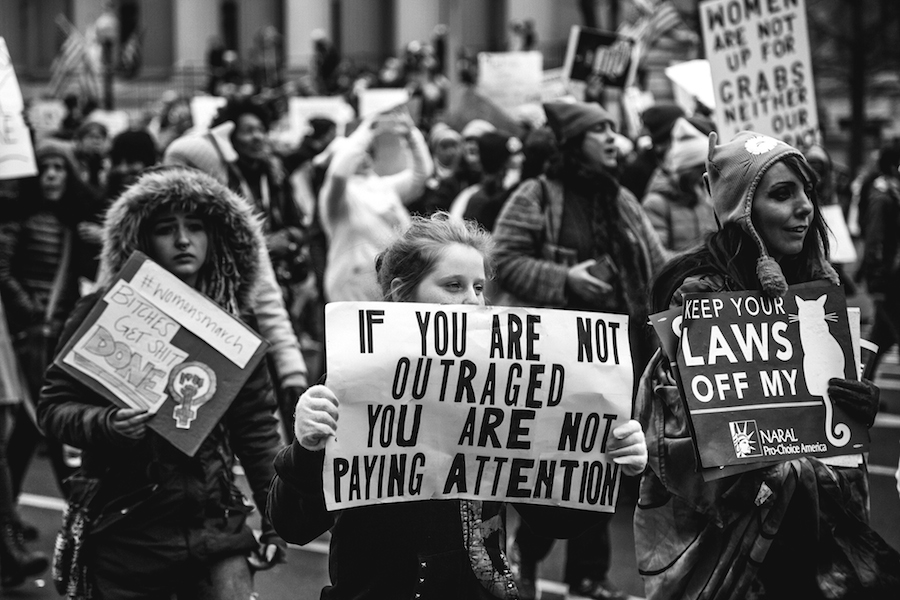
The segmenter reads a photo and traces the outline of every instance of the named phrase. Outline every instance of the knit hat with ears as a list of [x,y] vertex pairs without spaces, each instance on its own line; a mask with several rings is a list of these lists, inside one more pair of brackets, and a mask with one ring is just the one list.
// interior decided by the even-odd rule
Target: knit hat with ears
[[[757,188],[764,175],[774,164],[788,156],[797,156],[805,166],[806,160],[800,151],[785,143],[768,136],[750,131],[741,131],[729,142],[717,146],[717,134],[713,131],[709,136],[706,179],[708,184],[716,216],[721,225],[732,222],[738,223],[753,239],[760,252],[756,270],[763,291],[771,297],[782,296],[787,291],[788,285],[780,266],[768,253],[764,242],[753,224],[751,217],[753,199]],[[828,263],[820,246],[816,267],[822,276],[837,284],[839,279],[833,268]],[[810,168],[809,179],[815,178]]]

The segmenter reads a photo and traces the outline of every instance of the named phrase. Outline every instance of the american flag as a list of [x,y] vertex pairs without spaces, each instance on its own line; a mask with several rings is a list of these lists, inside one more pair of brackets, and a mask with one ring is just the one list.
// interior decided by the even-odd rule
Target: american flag
[[632,24],[623,24],[619,32],[635,39],[638,45],[644,49],[650,48],[657,39],[676,28],[685,28],[684,21],[678,11],[670,0],[632,0],[641,13],[641,17]]
[[101,88],[99,76],[99,70],[89,52],[89,42],[67,18],[60,14],[56,19],[57,25],[66,33],[66,38],[51,66],[51,79],[49,85],[51,94],[56,97],[61,97],[65,91],[70,78],[76,77],[83,97],[96,99],[100,98]]

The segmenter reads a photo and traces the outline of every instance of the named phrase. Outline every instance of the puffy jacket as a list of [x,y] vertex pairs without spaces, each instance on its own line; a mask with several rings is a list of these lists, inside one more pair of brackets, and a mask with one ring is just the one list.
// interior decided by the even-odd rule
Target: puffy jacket
[[717,226],[712,202],[706,197],[700,198],[681,192],[670,177],[657,170],[648,185],[648,189],[642,201],[642,206],[665,248],[674,252],[680,252],[701,244],[707,235],[717,230]]
[[[38,419],[48,436],[83,450],[82,475],[101,479],[101,486],[93,505],[99,510],[91,533],[99,533],[128,518],[172,519],[174,525],[190,528],[204,519],[252,511],[236,486],[232,469],[235,457],[239,458],[258,506],[263,507],[279,443],[274,399],[264,362],[251,375],[222,418],[192,458],[185,455],[151,430],[140,441],[123,437],[111,428],[110,419],[116,408],[109,400],[82,384],[55,365],[48,368],[38,407]],[[183,211],[203,218],[211,245],[200,290],[236,317],[249,314],[259,271],[259,255],[264,243],[260,228],[247,203],[202,173],[181,169],[145,174],[111,206],[106,218],[101,265],[100,291],[81,300],[65,325],[60,344],[65,344],[134,250],[143,250],[144,225],[157,210]],[[243,526],[233,538],[200,540],[198,548],[209,554],[241,553],[254,544],[250,530]],[[272,530],[264,519],[264,534],[272,536]]]

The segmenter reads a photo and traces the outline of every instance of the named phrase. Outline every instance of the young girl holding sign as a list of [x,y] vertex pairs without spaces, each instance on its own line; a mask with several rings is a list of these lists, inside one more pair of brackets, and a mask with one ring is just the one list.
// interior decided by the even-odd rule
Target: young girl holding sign
[[[222,418],[191,458],[146,427],[152,415],[143,410],[117,407],[54,365],[48,370],[38,409],[40,421],[48,436],[83,449],[82,477],[71,477],[70,502],[88,501],[86,494],[95,494],[89,502],[92,521],[85,532],[81,560],[87,574],[80,579],[82,597],[100,598],[197,598],[246,600],[252,593],[251,568],[266,569],[283,559],[283,544],[264,517],[260,543],[245,522],[252,508],[235,484],[232,468],[238,456],[259,507],[264,505],[279,441],[274,400],[264,362],[251,375]],[[101,272],[115,275],[137,249],[237,318],[245,318],[258,273],[259,252],[265,241],[247,203],[205,174],[191,169],[170,167],[145,174],[112,205],[105,219]],[[113,281],[105,281],[98,292],[82,299],[67,323],[60,342],[64,345]],[[81,568],[72,568],[72,578],[81,577]],[[156,419],[173,417],[159,413]]]
[[[642,378],[637,400],[639,418],[648,431],[651,468],[644,473],[635,520],[636,552],[648,599],[821,598],[897,598],[900,558],[868,526],[868,490],[865,467],[831,468],[815,458],[804,457],[706,483],[696,469],[691,436],[676,382],[667,362],[658,351]],[[706,177],[720,226],[705,245],[670,262],[658,276],[652,290],[651,313],[682,305],[686,293],[758,290],[773,298],[785,295],[788,285],[823,279],[839,284],[837,276],[827,261],[827,237],[815,190],[815,176],[801,152],[775,139],[751,132],[741,132],[730,142],[717,146],[715,133],[710,135]],[[830,398],[868,427],[873,423],[878,404],[878,390],[870,382],[830,379],[828,387]],[[892,567],[892,581],[884,580]]]
[[[325,441],[338,429],[339,401],[328,387],[316,385],[301,396],[297,404],[295,427],[296,441],[282,452],[276,462],[277,475],[269,494],[269,514],[278,532],[286,539],[304,545],[332,527],[329,567],[332,585],[322,590],[322,600],[405,598],[435,599],[518,598],[504,551],[503,505],[497,502],[464,500],[429,500],[420,502],[373,505],[330,514],[326,511],[322,480]],[[489,236],[473,224],[454,221],[439,213],[430,219],[417,218],[402,237],[381,254],[377,262],[378,279],[385,298],[397,302],[485,305],[483,290],[490,270],[492,255]],[[523,504],[516,509],[534,527],[551,537],[573,535],[608,515]],[[628,474],[639,474],[646,465],[647,450],[639,423],[630,421],[614,429],[607,453]]]

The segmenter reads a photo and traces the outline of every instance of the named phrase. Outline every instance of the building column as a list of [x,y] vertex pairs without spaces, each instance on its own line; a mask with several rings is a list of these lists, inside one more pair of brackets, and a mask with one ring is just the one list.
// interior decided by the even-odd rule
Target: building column
[[285,54],[288,69],[308,69],[311,63],[313,54],[313,42],[310,34],[317,29],[322,29],[330,36],[331,27],[330,8],[330,0],[285,0],[285,32]]
[[174,50],[173,63],[176,68],[193,67],[199,67],[206,65],[206,52],[210,37],[214,35],[219,35],[219,3],[215,0],[174,0],[173,36],[174,42]]

